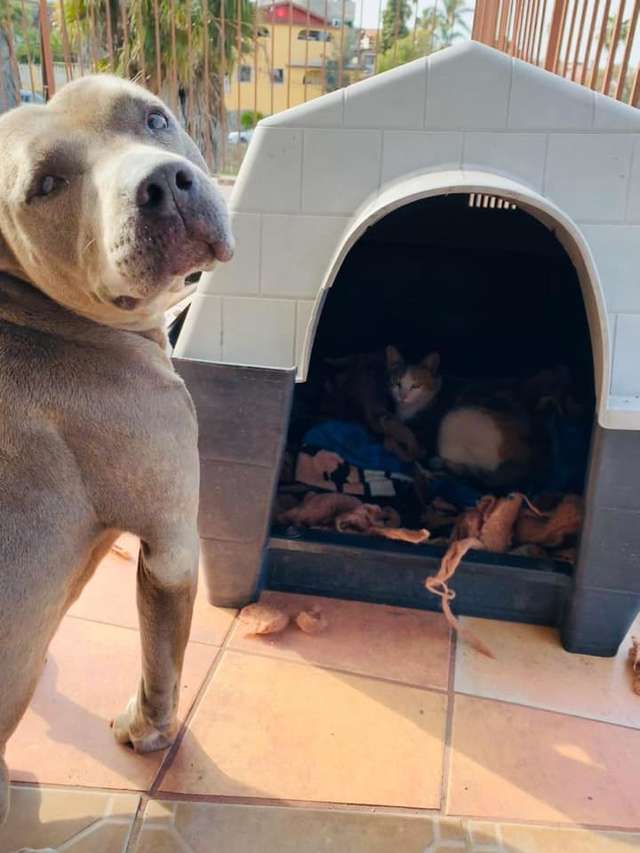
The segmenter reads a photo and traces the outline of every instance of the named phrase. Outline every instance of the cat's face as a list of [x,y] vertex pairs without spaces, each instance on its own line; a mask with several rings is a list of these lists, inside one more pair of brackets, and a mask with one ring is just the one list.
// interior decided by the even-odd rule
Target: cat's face
[[441,378],[438,372],[440,359],[438,353],[431,353],[417,364],[407,364],[395,347],[389,346],[385,349],[390,391],[395,404],[396,412],[403,421],[409,420],[430,406],[441,389]]

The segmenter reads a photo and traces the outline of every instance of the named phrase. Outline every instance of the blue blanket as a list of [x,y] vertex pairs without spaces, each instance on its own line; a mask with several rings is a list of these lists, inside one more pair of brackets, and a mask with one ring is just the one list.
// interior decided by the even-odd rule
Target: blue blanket
[[363,426],[357,423],[335,420],[329,420],[316,425],[304,435],[303,444],[335,452],[345,461],[361,469],[381,471],[412,476],[413,466],[400,460],[396,455],[385,449],[382,443]]

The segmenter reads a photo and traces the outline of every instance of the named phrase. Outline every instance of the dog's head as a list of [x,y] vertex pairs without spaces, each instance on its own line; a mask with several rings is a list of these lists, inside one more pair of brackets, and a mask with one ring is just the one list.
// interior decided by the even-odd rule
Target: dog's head
[[64,87],[46,106],[26,105],[13,110],[0,118],[0,269],[30,282],[60,304],[81,315],[112,326],[143,330],[158,324],[170,290],[179,290],[190,273],[212,268],[216,260],[229,261],[234,249],[225,205],[198,150],[164,103],[139,86],[105,75],[83,78]]

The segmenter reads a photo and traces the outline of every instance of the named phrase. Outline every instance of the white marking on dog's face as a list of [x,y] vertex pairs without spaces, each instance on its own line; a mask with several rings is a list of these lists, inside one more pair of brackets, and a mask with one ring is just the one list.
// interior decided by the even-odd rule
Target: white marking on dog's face
[[29,281],[59,303],[84,316],[106,324],[129,329],[146,329],[158,325],[169,291],[179,289],[190,273],[211,268],[217,260],[228,261],[234,252],[226,206],[194,144],[162,102],[138,86],[107,75],[85,78],[65,86],[46,107],[29,105],[6,113],[0,122],[0,269]]

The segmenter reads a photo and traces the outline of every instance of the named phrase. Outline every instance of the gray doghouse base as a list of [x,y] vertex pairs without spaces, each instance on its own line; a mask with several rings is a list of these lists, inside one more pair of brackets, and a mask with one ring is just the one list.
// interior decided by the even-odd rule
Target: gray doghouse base
[[[384,542],[364,542],[361,538],[310,533],[295,536],[269,535],[271,512],[287,432],[294,382],[294,371],[245,368],[178,359],[174,363],[190,390],[197,410],[200,428],[201,485],[200,530],[203,562],[210,600],[215,605],[240,607],[254,600],[262,587],[436,610],[440,602],[423,588],[424,577],[436,571],[440,551],[430,546],[416,547]],[[565,648],[572,652],[603,656],[614,655],[640,608],[640,433],[594,428],[586,494],[586,511],[576,567],[571,571],[556,563],[470,552],[454,580],[455,613],[558,626]]]
[[[429,545],[418,547],[384,542],[346,535],[318,534],[311,530],[298,537],[272,536],[268,546],[266,579],[268,588],[440,611],[440,599],[427,591],[424,585],[425,577],[437,572],[443,550]],[[559,625],[572,582],[566,567],[560,564],[512,557],[507,564],[501,555],[476,552],[469,554],[459,568],[451,586],[457,591],[453,611],[460,614],[546,625]]]

